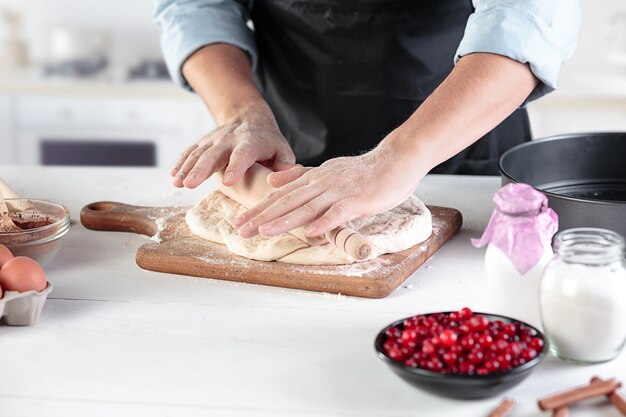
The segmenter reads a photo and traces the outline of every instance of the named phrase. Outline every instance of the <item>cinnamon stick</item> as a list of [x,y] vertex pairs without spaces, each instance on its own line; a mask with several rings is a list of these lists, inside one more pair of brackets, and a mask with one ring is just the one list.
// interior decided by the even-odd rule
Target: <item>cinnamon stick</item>
[[538,401],[538,405],[540,409],[545,411],[565,407],[573,403],[586,399],[601,395],[606,395],[611,393],[621,386],[621,383],[614,380],[609,380],[574,388],[553,394],[543,398]]
[[[612,392],[606,395],[607,397],[614,406],[621,414],[622,416],[626,416],[626,399],[615,390]],[[596,384],[604,381],[596,375],[591,380],[591,384]]]
[[504,398],[498,405],[489,415],[489,417],[503,417],[507,416],[515,404],[515,400],[510,398]]
[[560,408],[554,409],[553,412],[552,416],[555,417],[568,417],[569,413],[569,408],[567,407],[562,407]]

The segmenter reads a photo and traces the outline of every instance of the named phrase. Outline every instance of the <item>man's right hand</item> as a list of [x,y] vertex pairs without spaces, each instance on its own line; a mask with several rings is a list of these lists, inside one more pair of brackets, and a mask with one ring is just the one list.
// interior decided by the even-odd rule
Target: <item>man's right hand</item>
[[170,173],[174,177],[173,186],[180,187],[195,188],[217,171],[225,169],[223,180],[224,185],[229,186],[234,184],[240,179],[250,166],[258,162],[275,171],[280,171],[292,168],[295,163],[295,157],[288,143],[280,132],[273,115],[265,103],[258,103],[244,110],[214,130],[183,152],[178,161],[172,168]]
[[174,186],[179,187],[195,188],[217,171],[225,170],[223,181],[224,185],[229,186],[237,182],[253,163],[258,162],[275,171],[279,171],[292,168],[295,162],[295,157],[288,143],[281,133],[269,105],[265,101],[253,81],[250,58],[237,47],[227,44],[211,44],[195,52],[184,64],[182,70],[185,78],[195,91],[206,103],[219,127],[208,134],[195,144],[185,150],[171,170]]

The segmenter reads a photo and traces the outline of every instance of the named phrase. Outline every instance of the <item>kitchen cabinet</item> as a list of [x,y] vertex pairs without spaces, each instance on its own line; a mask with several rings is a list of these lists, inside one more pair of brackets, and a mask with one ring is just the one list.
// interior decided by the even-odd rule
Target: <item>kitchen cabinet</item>
[[182,90],[168,81],[117,82],[101,80],[48,79],[26,74],[8,75],[0,81],[0,131],[6,151],[0,157],[0,163],[10,164],[73,165],[124,165],[171,166],[185,148],[198,140],[215,126],[209,112],[198,97]]
[[[147,165],[164,166],[172,165],[186,146],[196,141],[213,127],[208,112],[199,100],[186,100],[162,98],[57,96],[35,95],[29,94],[16,97],[15,116],[16,130],[17,164],[74,164],[91,165],[95,164],[118,165],[124,161],[131,165],[142,165],[137,161],[145,161]],[[130,150],[129,145],[136,146],[136,152],[149,152],[154,154],[152,163],[140,154],[135,161],[120,153]],[[102,152],[110,154],[110,161],[102,160]]]

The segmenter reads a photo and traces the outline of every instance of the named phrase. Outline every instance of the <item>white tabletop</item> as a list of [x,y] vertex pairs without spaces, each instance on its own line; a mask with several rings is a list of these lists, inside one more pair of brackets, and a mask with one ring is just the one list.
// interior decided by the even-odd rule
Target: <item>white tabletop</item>
[[[87,231],[78,223],[80,208],[91,201],[110,200],[141,205],[191,205],[215,186],[211,182],[194,191],[173,189],[164,170],[148,169],[0,167],[0,175],[25,196],[55,201],[69,207],[74,223],[59,254],[45,270],[54,288],[38,325],[24,328],[0,325],[0,416],[207,416],[485,416],[500,398],[475,401],[451,400],[430,395],[404,383],[376,357],[372,343],[377,331],[393,320],[422,312],[448,310],[468,306],[478,311],[489,310],[489,300],[483,297],[482,251],[472,247],[468,238],[479,236],[492,210],[491,196],[500,184],[496,177],[426,176],[417,193],[428,204],[452,206],[462,211],[465,223],[462,231],[389,297],[379,300],[357,298],[227,282],[143,271],[134,262],[135,250],[148,238],[131,234]],[[536,397],[575,385],[586,383],[592,375],[626,377],[626,354],[611,363],[593,366],[574,366],[549,357],[526,381],[506,394],[519,402],[511,417],[538,416]],[[602,401],[592,401],[576,409],[575,416],[620,415]]]

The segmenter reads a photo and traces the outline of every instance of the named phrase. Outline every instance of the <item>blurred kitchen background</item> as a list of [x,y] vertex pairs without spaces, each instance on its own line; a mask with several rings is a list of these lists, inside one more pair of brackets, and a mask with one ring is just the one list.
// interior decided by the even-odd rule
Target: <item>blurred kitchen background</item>
[[[160,53],[159,30],[152,22],[152,0],[0,0],[0,164],[171,166],[185,146],[194,142],[215,125],[198,97],[176,87],[169,79]],[[534,136],[538,138],[561,133],[597,131],[626,131],[626,0],[583,0],[583,23],[577,54],[565,64],[561,75],[559,91],[529,106]]]

